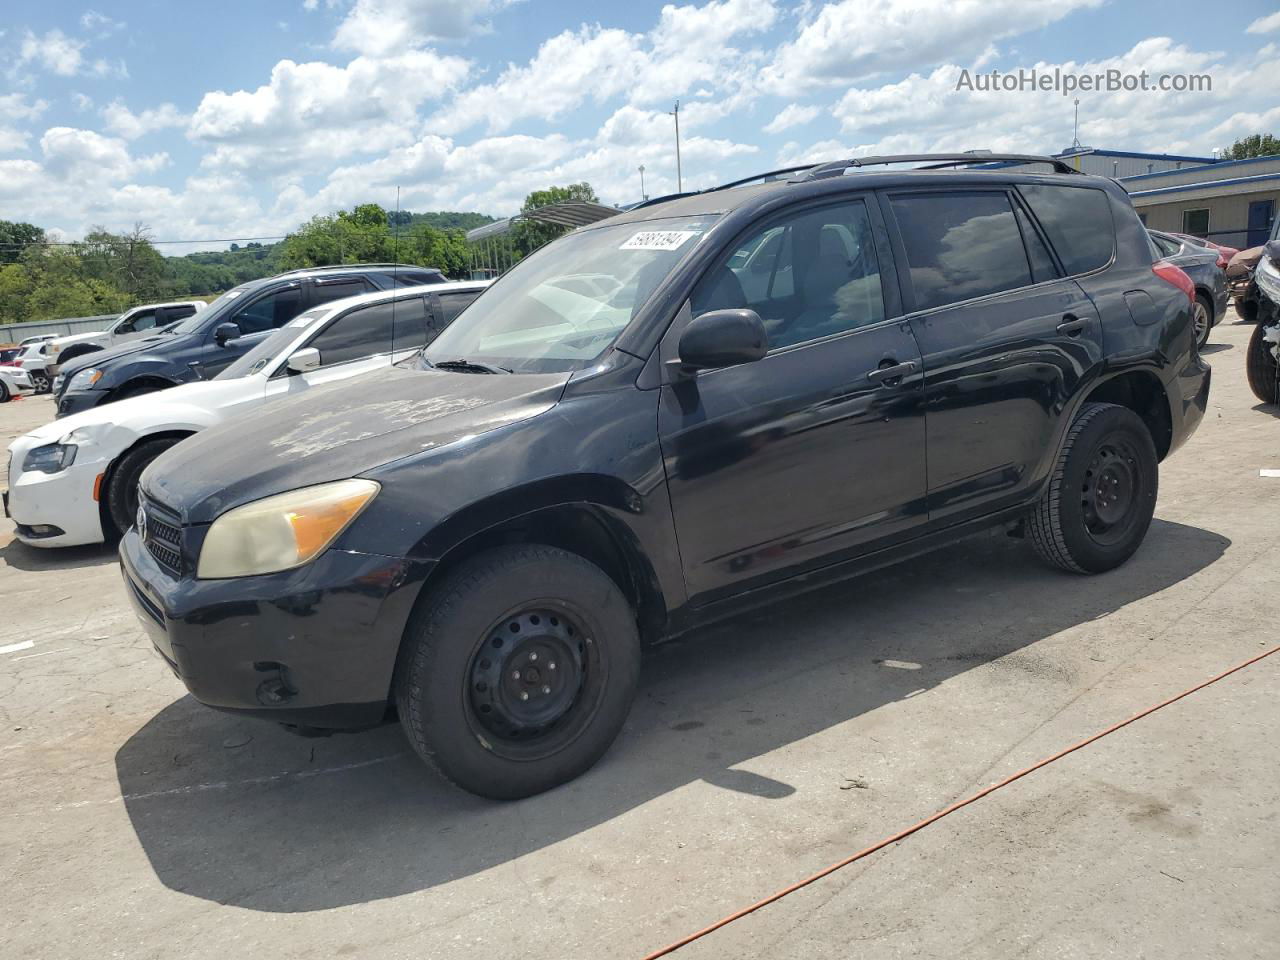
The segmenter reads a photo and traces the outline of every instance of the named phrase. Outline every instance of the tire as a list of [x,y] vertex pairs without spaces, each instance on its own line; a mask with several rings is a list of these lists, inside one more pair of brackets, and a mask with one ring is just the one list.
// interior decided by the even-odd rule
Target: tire
[[1193,328],[1196,340],[1197,349],[1202,348],[1207,344],[1213,325],[1214,312],[1212,303],[1202,294],[1197,293],[1193,307]]
[[30,375],[34,388],[34,394],[45,394],[50,392],[51,388],[51,382],[46,373],[43,370],[39,371],[32,371]]
[[2,380],[0,380],[0,403],[7,403],[11,399],[11,395],[6,383]]
[[1263,339],[1265,333],[1271,328],[1258,324],[1252,333],[1246,354],[1246,370],[1248,383],[1255,396],[1264,403],[1271,404],[1280,403],[1280,382],[1278,382],[1278,363],[1272,351],[1273,345]]
[[1129,559],[1144,539],[1152,518],[1158,490],[1157,454],[1150,433],[1141,419],[1130,409],[1113,404],[1087,403],[1069,429],[1047,488],[1027,520],[1028,537],[1042,560],[1070,572],[1093,574],[1113,569]]
[[111,466],[106,484],[104,528],[109,523],[111,529],[103,531],[107,539],[120,536],[134,523],[138,506],[137,490],[139,477],[146,467],[162,453],[180,441],[182,437],[167,437],[143,442],[129,450]]
[[613,580],[595,565],[568,551],[540,545],[518,545],[490,550],[465,562],[431,591],[407,626],[395,684],[395,698],[401,723],[415,752],[447,779],[469,792],[493,799],[515,799],[537,794],[581,775],[602,756],[619,733],[636,692],[641,650],[634,612]]

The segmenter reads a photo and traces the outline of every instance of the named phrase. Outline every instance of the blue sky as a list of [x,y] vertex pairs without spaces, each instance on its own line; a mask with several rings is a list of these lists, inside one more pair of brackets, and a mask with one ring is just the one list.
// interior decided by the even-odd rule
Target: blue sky
[[1203,154],[1250,132],[1280,132],[1280,14],[1274,4],[1243,0],[1212,16],[1202,0],[1151,4],[1096,0],[806,0],[722,0],[614,5],[553,0],[236,0],[214,4],[142,0],[87,3],[8,1],[0,34],[0,218],[29,220],[74,238],[96,223],[118,230],[141,220],[161,240],[217,240],[282,234],[312,215],[370,200],[392,206],[400,185],[405,209],[475,209],[498,215],[511,213],[530,189],[587,179],[608,202],[638,200],[641,162],[650,195],[676,189],[671,102],[681,98],[685,188],[706,186],[777,166],[863,153],[983,148],[1043,152],[1071,142],[1071,99],[1054,92],[957,92],[959,71],[1027,68],[1211,75],[1209,92],[1081,93],[1081,141],[1103,148]]

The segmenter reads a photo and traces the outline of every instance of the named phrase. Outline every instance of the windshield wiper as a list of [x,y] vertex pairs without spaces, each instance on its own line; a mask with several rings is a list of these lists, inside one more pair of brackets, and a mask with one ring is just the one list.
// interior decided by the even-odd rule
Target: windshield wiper
[[439,362],[426,361],[433,367],[437,369],[452,370],[463,372],[494,374],[505,373],[509,374],[513,372],[511,369],[467,360],[462,358],[438,361]]

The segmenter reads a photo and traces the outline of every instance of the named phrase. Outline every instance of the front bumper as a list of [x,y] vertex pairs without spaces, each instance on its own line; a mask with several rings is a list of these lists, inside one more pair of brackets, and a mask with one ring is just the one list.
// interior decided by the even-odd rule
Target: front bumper
[[68,390],[58,397],[56,416],[59,418],[93,408],[106,401],[109,391],[95,390],[74,391]]
[[387,717],[393,671],[405,625],[426,572],[419,564],[383,556],[332,549],[304,567],[275,574],[224,580],[177,579],[156,561],[133,527],[122,538],[119,553],[126,592],[155,649],[198,701],[210,707],[310,727],[346,729],[375,725]]
[[[4,498],[6,515],[15,521],[17,539],[31,546],[42,547],[60,547],[99,543],[104,540],[104,536],[99,503],[94,496],[99,476],[106,470],[108,462],[78,457],[76,463],[58,473],[18,472],[16,463],[11,466],[11,485]],[[23,448],[15,456],[15,460],[26,454]]]

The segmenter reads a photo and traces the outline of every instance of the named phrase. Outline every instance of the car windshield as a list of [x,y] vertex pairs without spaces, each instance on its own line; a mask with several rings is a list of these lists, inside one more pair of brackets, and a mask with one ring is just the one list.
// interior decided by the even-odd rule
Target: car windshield
[[193,314],[176,325],[165,328],[169,332],[176,334],[184,334],[198,331],[211,316],[227,310],[231,304],[249,290],[251,285],[245,284],[223,294],[206,307],[198,310]]
[[518,373],[573,371],[590,365],[610,346],[672,269],[696,246],[717,218],[704,216],[636,222],[592,228],[571,233],[529,256],[498,281],[427,347],[422,356],[431,364],[457,360]]
[[214,377],[217,380],[226,380],[255,374],[264,369],[268,363],[297,339],[301,328],[305,327],[329,315],[331,309],[328,305],[314,308],[296,317],[262,341]]

